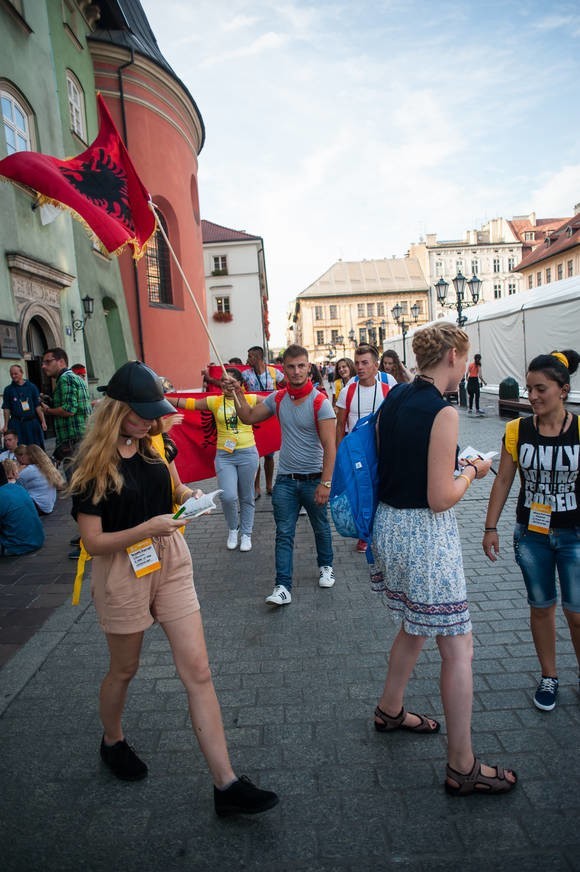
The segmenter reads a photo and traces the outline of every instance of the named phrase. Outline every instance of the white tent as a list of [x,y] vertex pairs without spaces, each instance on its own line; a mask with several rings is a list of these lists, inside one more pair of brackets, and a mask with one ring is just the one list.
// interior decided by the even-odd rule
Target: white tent
[[[570,347],[580,353],[580,275],[464,310],[469,319],[464,328],[470,337],[470,357],[475,353],[482,354],[482,369],[486,380],[493,391],[506,376],[513,376],[523,389],[527,364],[536,355]],[[580,370],[571,379],[571,402],[580,402]],[[412,350],[413,330],[406,337],[407,366],[414,367],[415,359]],[[386,340],[385,346],[394,348],[402,358],[402,336]],[[454,320],[455,311],[451,310],[449,320]]]

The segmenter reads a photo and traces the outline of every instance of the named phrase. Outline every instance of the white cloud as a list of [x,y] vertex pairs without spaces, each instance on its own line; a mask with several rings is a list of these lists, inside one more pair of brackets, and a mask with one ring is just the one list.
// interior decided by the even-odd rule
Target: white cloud
[[241,15],[236,15],[232,18],[223,22],[222,26],[225,31],[236,31],[241,29],[250,27],[259,21],[258,17],[239,14]]
[[540,186],[533,190],[530,199],[534,209],[539,216],[548,217],[568,216],[574,214],[573,206],[580,201],[580,163],[573,165],[568,165],[551,174],[544,174]]
[[259,36],[247,45],[219,53],[208,55],[200,62],[200,67],[214,66],[223,63],[242,58],[246,58],[258,55],[265,51],[270,51],[283,45],[286,40],[286,36],[272,32],[268,32]]

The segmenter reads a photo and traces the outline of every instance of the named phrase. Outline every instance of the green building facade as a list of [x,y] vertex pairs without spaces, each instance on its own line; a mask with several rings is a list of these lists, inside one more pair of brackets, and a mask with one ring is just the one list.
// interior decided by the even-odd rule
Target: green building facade
[[[135,355],[117,258],[103,256],[81,225],[61,210],[37,209],[30,193],[10,183],[0,184],[0,386],[8,385],[10,365],[20,362],[28,378],[44,390],[50,386],[42,382],[40,360],[45,348],[55,345],[66,348],[70,363],[86,364],[92,396],[97,383],[105,383],[116,368]],[[95,137],[98,128],[93,67],[86,39],[98,22],[101,4],[69,0],[0,0],[0,91],[4,135],[0,135],[0,159],[16,150],[32,150],[65,158],[81,153]],[[87,319],[82,300],[91,297],[93,312]]]

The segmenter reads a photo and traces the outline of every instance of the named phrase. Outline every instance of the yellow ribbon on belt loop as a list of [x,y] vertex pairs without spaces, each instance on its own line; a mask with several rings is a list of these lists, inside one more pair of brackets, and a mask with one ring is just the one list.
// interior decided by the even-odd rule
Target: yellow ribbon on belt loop
[[72,600],[72,605],[75,606],[79,604],[86,563],[92,559],[90,554],[86,550],[81,539],[80,544],[80,554],[77,563],[77,568],[74,582]]

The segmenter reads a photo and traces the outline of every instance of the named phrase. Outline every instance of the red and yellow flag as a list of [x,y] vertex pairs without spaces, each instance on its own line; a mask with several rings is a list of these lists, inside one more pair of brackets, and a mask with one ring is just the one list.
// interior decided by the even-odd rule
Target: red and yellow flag
[[98,93],[99,132],[95,140],[81,155],[65,160],[35,152],[25,151],[14,153],[0,162],[0,177],[26,186],[36,191],[40,205],[49,203],[68,210],[89,228],[109,254],[119,254],[127,245],[131,246],[136,259],[142,256],[148,241],[155,231],[155,217],[148,204],[150,196],[139,177],[102,97]]

